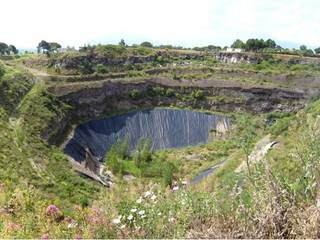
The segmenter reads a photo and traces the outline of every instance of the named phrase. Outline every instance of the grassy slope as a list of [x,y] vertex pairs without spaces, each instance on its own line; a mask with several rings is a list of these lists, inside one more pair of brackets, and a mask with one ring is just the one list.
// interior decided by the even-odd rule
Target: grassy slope
[[[205,160],[203,168],[222,159],[226,160],[225,165],[196,189],[189,188],[172,195],[159,184],[139,179],[131,183],[119,183],[111,192],[103,190],[90,207],[82,208],[76,205],[85,205],[93,199],[98,188],[96,184],[80,177],[71,170],[67,161],[59,149],[47,146],[39,137],[39,133],[54,119],[63,119],[67,107],[47,92],[43,83],[36,83],[30,92],[12,96],[12,108],[0,108],[0,183],[0,237],[32,237],[37,238],[46,233],[51,237],[74,238],[78,236],[92,238],[121,237],[151,237],[155,238],[174,237],[262,237],[269,238],[288,237],[317,237],[317,219],[319,214],[316,208],[319,182],[319,140],[316,134],[318,127],[318,114],[320,110],[320,101],[314,102],[295,116],[273,115],[279,120],[271,127],[266,127],[263,121],[266,116],[249,116],[247,125],[240,121],[235,129],[228,138],[200,147],[168,152],[167,157],[180,162],[178,178],[191,171],[195,162],[182,164],[185,155],[198,151]],[[245,157],[243,149],[243,139],[252,129],[252,125],[255,131],[250,140],[249,148],[261,137],[268,133],[272,134],[274,139],[280,140],[281,144],[267,155],[267,160],[252,167],[252,173],[244,172],[237,174],[233,172]],[[62,211],[52,215],[44,213],[49,203],[55,203]],[[141,203],[136,201],[148,190],[152,190],[157,197],[156,201],[144,196]],[[125,216],[119,225],[111,224],[111,220],[119,214]],[[144,219],[130,210],[136,209],[145,211]],[[7,84],[11,87],[20,82],[9,80]],[[68,228],[71,219],[78,225]],[[0,95],[5,96],[5,91],[0,88]],[[7,74],[12,70],[4,67]],[[128,219],[131,214],[135,221]],[[21,81],[23,90],[25,81]],[[14,112],[15,118],[10,118]]]
[[[29,76],[19,72],[12,72],[10,68],[5,67],[6,74],[1,79],[1,83],[5,82],[6,88],[0,88],[0,96],[7,97],[1,99],[1,116],[0,161],[1,167],[0,181],[4,183],[8,188],[13,189],[21,184],[32,186],[42,190],[42,198],[54,201],[64,202],[63,204],[66,208],[72,203],[87,204],[94,195],[98,188],[92,183],[82,178],[71,169],[66,159],[60,150],[50,147],[40,139],[40,132],[50,124],[55,119],[61,119],[65,108],[55,97],[47,93],[45,87],[40,83],[36,83],[32,86]],[[27,89],[31,89],[28,93]]]

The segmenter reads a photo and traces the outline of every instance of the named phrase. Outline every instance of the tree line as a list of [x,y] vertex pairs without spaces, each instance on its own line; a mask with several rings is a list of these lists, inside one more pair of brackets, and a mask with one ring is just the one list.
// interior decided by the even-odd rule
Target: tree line
[[[316,54],[320,54],[320,47],[313,49],[315,50],[310,49],[305,45],[301,45],[299,49],[284,49],[273,40],[271,39],[264,40],[264,39],[251,38],[246,41],[244,41],[237,39],[231,44],[231,48],[242,49],[246,51],[256,52],[260,51],[283,52],[289,51],[295,54],[301,54],[307,56],[312,56]],[[131,47],[159,48],[176,49],[180,49],[202,51],[218,51],[225,50],[229,47],[226,46],[223,48],[219,46],[211,45],[206,46],[202,47],[186,48],[180,46],[164,45],[159,45],[157,46],[148,41],[145,41],[140,44],[133,44]],[[38,53],[45,53],[58,52],[59,49],[61,49],[61,45],[56,42],[49,42],[42,40],[37,47]],[[17,55],[18,51],[13,45],[7,45],[3,43],[0,43],[0,53],[1,55],[13,53]],[[86,46],[80,47],[80,51],[84,51],[93,50],[96,46],[84,45]],[[122,38],[118,44],[121,47],[129,47]]]
[[9,45],[5,43],[1,42],[0,43],[0,55],[5,55],[18,54],[19,51],[18,50],[14,45]]
[[61,45],[59,43],[55,42],[48,42],[44,40],[43,40],[38,44],[37,49],[38,53],[42,52],[43,53],[58,52],[59,49],[61,49]]
[[[273,40],[271,39],[266,40],[260,39],[256,39],[253,38],[249,39],[245,42],[239,39],[235,40],[231,46],[232,48],[236,48],[243,49],[247,51],[255,51],[253,52],[260,51],[266,49],[272,49],[281,51],[285,50]],[[291,51],[297,54],[301,54],[307,56],[312,56],[315,54],[320,54],[320,47],[313,49],[315,50],[309,49],[306,45],[302,45],[297,49],[292,49]]]

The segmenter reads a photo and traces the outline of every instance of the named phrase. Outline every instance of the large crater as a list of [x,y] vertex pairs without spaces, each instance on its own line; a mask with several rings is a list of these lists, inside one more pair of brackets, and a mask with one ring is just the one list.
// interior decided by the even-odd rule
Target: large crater
[[155,108],[155,109],[133,112],[109,118],[99,120],[95,120],[79,125],[75,130],[72,138],[65,144],[64,152],[75,160],[79,162],[86,160],[88,152],[100,162],[115,142],[119,139],[129,138],[129,145],[130,151],[134,149],[141,138],[150,139],[152,143],[153,150],[158,150],[162,149],[183,147],[207,143],[210,133],[216,132],[215,130],[222,132],[228,129],[230,125],[230,119],[224,116],[199,112],[188,110],[182,110]]

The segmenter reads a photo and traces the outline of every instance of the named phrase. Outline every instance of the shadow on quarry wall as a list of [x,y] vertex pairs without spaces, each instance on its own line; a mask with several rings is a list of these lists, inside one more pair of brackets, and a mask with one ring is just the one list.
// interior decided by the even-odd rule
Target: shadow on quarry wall
[[[214,115],[188,110],[179,110],[171,109],[157,108],[153,109],[133,112],[109,118],[91,121],[80,125],[75,129],[73,136],[65,145],[64,152],[78,162],[87,161],[88,155],[95,157],[97,161],[101,162],[114,143],[119,139],[124,139],[127,135],[129,139],[129,149],[134,150],[140,138],[150,139],[154,150],[183,147],[195,145],[208,142],[210,132],[214,131],[223,132],[228,130],[230,126],[230,119],[224,116]],[[94,172],[98,169],[92,169]]]

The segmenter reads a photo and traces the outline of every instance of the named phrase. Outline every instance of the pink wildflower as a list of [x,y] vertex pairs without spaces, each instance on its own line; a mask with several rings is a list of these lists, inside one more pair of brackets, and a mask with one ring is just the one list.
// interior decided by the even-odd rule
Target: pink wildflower
[[22,225],[21,224],[11,223],[12,222],[8,223],[7,228],[12,231],[17,231],[21,229],[22,227]]
[[82,237],[79,235],[77,235],[76,238],[76,240],[82,240]]
[[41,240],[48,240],[49,239],[49,235],[50,234],[46,233],[41,236]]
[[55,216],[60,212],[59,208],[55,205],[49,205],[46,210],[46,214],[50,216]]

